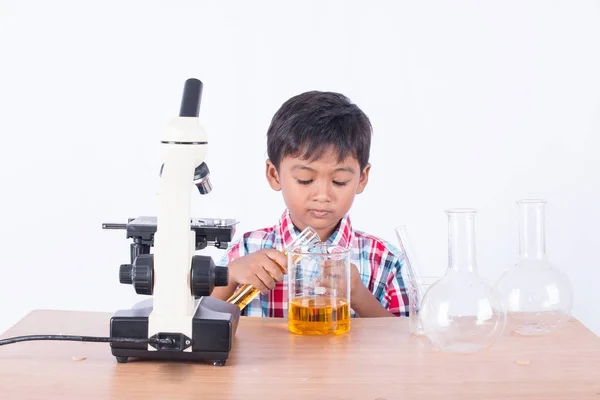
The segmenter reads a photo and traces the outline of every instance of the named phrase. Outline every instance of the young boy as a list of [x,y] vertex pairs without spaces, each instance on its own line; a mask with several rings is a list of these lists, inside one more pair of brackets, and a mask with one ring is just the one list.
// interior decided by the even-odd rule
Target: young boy
[[307,225],[316,230],[322,241],[351,248],[351,308],[354,316],[365,317],[408,316],[408,299],[401,273],[405,256],[381,239],[353,229],[348,214],[356,195],[363,191],[367,183],[370,170],[369,158],[372,128],[367,116],[344,96],[337,93],[312,91],[295,96],[284,103],[274,116],[267,133],[268,160],[266,164],[266,178],[272,190],[281,191],[287,208],[275,226],[246,233],[228,251],[220,265],[229,267],[229,286],[215,288],[212,295],[226,301],[240,285],[250,284],[259,289],[262,293],[242,310],[242,316],[287,317],[287,279],[276,263],[287,269],[287,257],[281,252]]

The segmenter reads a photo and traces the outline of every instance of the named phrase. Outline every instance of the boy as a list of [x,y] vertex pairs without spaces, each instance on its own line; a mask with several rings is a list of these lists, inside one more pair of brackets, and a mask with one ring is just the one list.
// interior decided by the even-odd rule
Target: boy
[[220,265],[229,267],[229,286],[215,288],[212,295],[226,301],[239,286],[248,283],[259,289],[262,293],[242,310],[242,316],[287,317],[287,282],[277,263],[287,270],[287,257],[281,252],[305,227],[310,226],[317,231],[322,241],[351,248],[351,308],[355,317],[388,317],[408,315],[408,299],[401,274],[405,256],[381,239],[353,229],[348,214],[356,195],[363,191],[367,183],[370,169],[369,158],[372,128],[368,117],[344,96],[337,93],[312,91],[295,96],[284,103],[274,116],[267,133],[268,159],[266,163],[266,177],[271,188],[282,193],[287,208],[275,226],[246,233],[228,251]]

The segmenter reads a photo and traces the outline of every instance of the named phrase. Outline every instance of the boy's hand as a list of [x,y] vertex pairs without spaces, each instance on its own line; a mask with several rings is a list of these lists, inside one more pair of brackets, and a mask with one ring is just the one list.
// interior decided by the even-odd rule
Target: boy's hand
[[[322,277],[319,282],[321,287],[325,289],[327,294],[332,290],[337,292],[339,297],[347,297],[345,291],[345,285],[344,283],[346,275],[345,270],[345,265],[341,263],[326,261],[323,267]],[[356,293],[363,290],[365,287],[361,279],[359,271],[356,265],[350,263],[350,297],[353,298]]]
[[[361,317],[393,317],[395,316],[384,308],[363,283],[357,265],[351,264],[350,271],[350,284],[351,308]],[[321,279],[321,284],[327,294],[329,290],[334,290],[343,295],[343,292],[338,291],[345,289],[344,280],[343,265],[326,264],[323,271],[324,279]]]
[[287,271],[287,257],[280,251],[273,249],[263,249],[256,252],[236,259],[228,264],[230,285],[235,283],[237,285],[250,284],[259,290],[263,295],[274,288],[277,282],[283,280],[283,276]]

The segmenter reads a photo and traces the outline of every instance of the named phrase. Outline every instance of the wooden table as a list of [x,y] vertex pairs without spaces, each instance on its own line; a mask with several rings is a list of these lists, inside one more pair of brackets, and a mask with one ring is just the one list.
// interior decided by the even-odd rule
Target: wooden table
[[[48,341],[24,342],[0,347],[0,399],[219,399],[363,399],[367,400],[418,399],[600,399],[600,339],[573,318],[561,333],[550,337],[524,338],[507,335],[487,352],[471,355],[447,354],[433,350],[426,339],[410,336],[406,318],[355,319],[350,333],[335,337],[305,337],[288,334],[285,320],[246,318],[242,317],[230,359],[223,368],[205,364],[142,361],[119,364],[111,354],[109,344]],[[34,311],[5,333],[3,337],[36,334],[108,335],[108,324],[111,314],[87,312],[53,311]]]

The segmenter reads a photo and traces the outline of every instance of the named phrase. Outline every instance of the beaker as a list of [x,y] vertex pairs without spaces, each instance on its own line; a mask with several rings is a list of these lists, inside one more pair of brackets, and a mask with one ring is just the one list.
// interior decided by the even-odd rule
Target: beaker
[[288,327],[290,332],[302,335],[313,335],[342,334],[350,330],[350,275],[351,271],[350,258],[350,249],[339,246],[320,243],[315,245],[301,245],[290,249],[288,253]]
[[[227,302],[237,305],[240,310],[244,309],[250,302],[260,294],[260,291],[250,284],[245,284],[240,287],[228,298]],[[298,246],[310,246],[320,242],[320,238],[317,232],[312,227],[307,227],[283,250],[283,254],[288,255],[288,249]],[[289,272],[289,264],[288,266],[288,274]],[[283,270],[284,269],[279,266]]]
[[573,291],[569,278],[552,264],[547,257],[545,245],[545,212],[546,200],[531,200],[518,200],[519,214],[519,259],[516,265],[506,271],[498,281],[496,286],[506,306],[508,315],[508,326],[513,332],[523,335],[543,335],[550,334],[558,330],[569,319],[573,304]]
[[475,209],[454,209],[446,211],[448,218],[448,266],[446,274],[429,288],[423,299],[421,306],[421,321],[424,333],[439,350],[458,353],[473,353],[490,347],[503,333],[506,322],[506,312],[499,295],[479,276],[475,250]]

